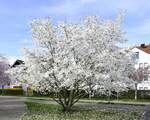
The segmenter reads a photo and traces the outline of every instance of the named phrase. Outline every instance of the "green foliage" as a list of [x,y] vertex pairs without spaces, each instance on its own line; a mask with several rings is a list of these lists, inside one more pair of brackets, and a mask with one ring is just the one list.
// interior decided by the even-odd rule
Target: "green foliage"
[[50,93],[47,92],[47,94],[42,93],[38,91],[34,91],[33,89],[33,96],[38,97],[53,97],[54,92],[53,94],[52,92]]
[[27,113],[26,113],[22,116],[21,120],[139,120],[139,112],[135,111],[119,111],[115,110],[95,109],[90,110],[80,109],[76,107],[70,112],[63,112],[61,111],[61,107],[59,105],[51,104],[42,104],[30,102],[26,102],[28,109]]
[[22,88],[22,86],[13,86],[13,88]]
[[[18,95],[20,96],[20,95],[23,95],[23,89],[22,88],[6,88],[2,90],[2,89],[0,89],[0,95],[14,95],[14,96],[17,95],[18,96]],[[2,92],[2,91],[4,91]],[[2,93],[3,93],[3,94]]]
[[135,90],[128,90],[130,91],[125,91],[120,93],[119,98],[120,99],[134,99],[135,95]]
[[[135,90],[130,90],[128,91],[120,92],[119,95],[119,99],[134,99],[135,95]],[[138,90],[138,99],[150,99],[150,90]],[[31,92],[33,92],[33,96],[39,97],[44,96],[42,97],[46,96],[49,97],[53,97],[53,93],[43,94],[39,92],[33,91]],[[92,98],[92,99],[96,99],[107,100],[108,98],[108,96],[103,94],[101,95],[96,95],[93,97]],[[117,93],[116,92],[112,92],[112,95],[110,97],[111,100],[113,100],[117,99]],[[84,93],[87,94],[83,97],[86,99],[89,97],[88,94]]]
[[[120,93],[120,94],[119,98],[122,99],[134,99],[135,95],[135,90],[128,90],[130,91]],[[137,93],[137,98],[140,99],[150,99],[150,90],[138,90]]]
[[[54,97],[55,93],[51,92],[47,92],[43,93],[38,91],[33,90],[32,93],[33,91],[33,96],[36,97],[52,97],[50,98]],[[88,94],[85,94],[87,93],[83,90],[81,91],[83,95],[84,94],[86,95],[83,97],[88,98]],[[63,95],[63,91],[59,91],[62,93]],[[69,91],[68,90],[68,92],[69,92]],[[45,95],[45,93],[46,93],[46,94]],[[55,95],[55,97],[56,97],[56,96]]]
[[29,87],[28,86],[27,93],[28,96],[33,96],[33,89]]
[[138,99],[150,99],[150,90],[139,90],[138,93]]
[[[119,99],[134,99],[135,95],[135,90],[127,90],[129,91],[120,92],[119,95]],[[150,90],[138,90],[137,94],[138,92],[137,97],[139,99],[150,99]],[[94,98],[98,99],[102,99],[107,100],[108,96],[104,95],[100,95],[102,96],[94,96]],[[117,97],[117,93],[113,92],[113,93],[110,97],[111,100],[117,99],[116,95]]]

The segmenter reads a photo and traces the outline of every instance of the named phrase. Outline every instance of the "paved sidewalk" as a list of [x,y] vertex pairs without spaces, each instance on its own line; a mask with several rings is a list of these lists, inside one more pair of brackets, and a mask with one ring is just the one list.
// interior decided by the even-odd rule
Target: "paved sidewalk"
[[26,107],[24,103],[25,99],[26,98],[21,97],[11,96],[0,96],[0,120],[19,120],[20,116],[26,111]]

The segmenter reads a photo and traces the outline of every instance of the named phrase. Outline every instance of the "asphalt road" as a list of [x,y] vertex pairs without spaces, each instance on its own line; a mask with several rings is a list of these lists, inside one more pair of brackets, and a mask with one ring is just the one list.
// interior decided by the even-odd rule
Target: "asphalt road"
[[19,120],[20,116],[26,111],[26,107],[24,103],[25,99],[26,98],[21,97],[11,96],[0,96],[0,120]]

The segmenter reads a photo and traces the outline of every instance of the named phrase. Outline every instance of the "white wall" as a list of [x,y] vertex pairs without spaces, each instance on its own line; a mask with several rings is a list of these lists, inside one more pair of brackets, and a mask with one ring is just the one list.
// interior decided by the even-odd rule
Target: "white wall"
[[137,61],[137,65],[134,67],[138,68],[139,67],[139,63],[148,63],[150,66],[150,54],[147,53],[137,48],[133,48],[132,50],[135,54],[135,52],[139,52],[139,59]]
[[[136,60],[137,62],[135,66],[136,69],[139,68],[139,64],[142,63],[143,63],[144,66],[144,63],[148,63],[149,67],[150,65],[150,54],[147,53],[137,48],[133,48],[132,51],[132,52],[136,53],[134,52],[139,52],[139,59]],[[150,74],[149,76],[148,81],[143,81],[140,83],[139,83],[137,87],[139,91],[141,89],[142,90],[150,90]]]

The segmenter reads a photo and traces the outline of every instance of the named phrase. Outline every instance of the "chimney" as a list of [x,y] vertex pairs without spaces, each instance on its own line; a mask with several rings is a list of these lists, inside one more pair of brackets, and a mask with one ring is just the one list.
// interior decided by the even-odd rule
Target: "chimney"
[[145,46],[145,44],[141,44],[141,47],[144,48]]

